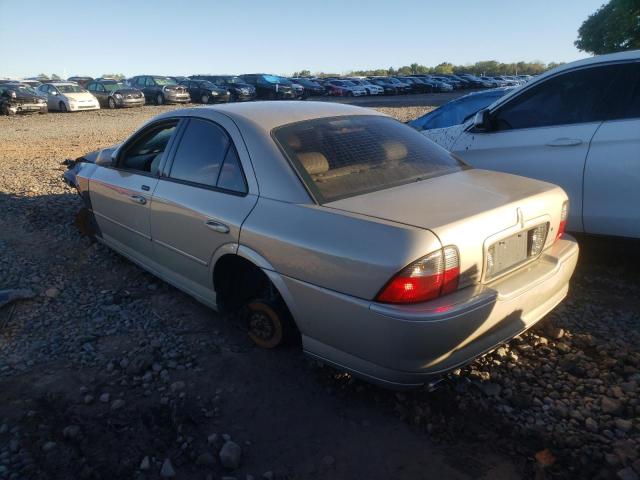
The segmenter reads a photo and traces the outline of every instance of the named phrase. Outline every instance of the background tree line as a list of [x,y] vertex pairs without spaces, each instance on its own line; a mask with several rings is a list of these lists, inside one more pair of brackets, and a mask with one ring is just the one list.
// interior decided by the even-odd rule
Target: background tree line
[[[348,75],[365,76],[406,75],[417,74],[446,74],[469,73],[477,75],[519,75],[523,74],[536,75],[561,64],[559,63],[550,63],[546,64],[538,61],[532,62],[502,63],[494,60],[488,60],[465,65],[457,65],[447,62],[431,67],[415,63],[397,68],[393,67],[367,70],[355,70],[348,72]],[[311,76],[310,70],[301,70],[293,74],[294,77],[301,76]],[[341,75],[336,73],[320,72],[315,75],[322,76],[336,76]]]

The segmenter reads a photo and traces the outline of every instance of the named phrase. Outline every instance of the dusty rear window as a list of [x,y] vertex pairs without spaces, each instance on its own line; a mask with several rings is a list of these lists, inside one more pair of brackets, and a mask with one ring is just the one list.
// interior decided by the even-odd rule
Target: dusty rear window
[[344,116],[309,120],[279,127],[273,131],[273,136],[317,201],[323,203],[459,171],[468,167],[413,129],[390,117],[368,116]]

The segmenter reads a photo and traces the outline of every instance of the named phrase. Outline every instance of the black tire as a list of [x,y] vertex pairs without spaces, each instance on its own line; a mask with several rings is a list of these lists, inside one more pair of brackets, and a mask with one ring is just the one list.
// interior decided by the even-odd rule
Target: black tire
[[354,95],[352,91],[347,91],[346,96],[349,97],[353,97],[353,95]]
[[158,93],[155,100],[156,100],[156,105],[162,105],[165,103],[163,94],[162,93]]
[[90,238],[94,240],[96,233],[95,220],[93,216],[93,213],[83,206],[77,213],[75,218],[74,223],[76,227],[81,234]]
[[210,103],[210,99],[209,95],[203,94],[201,97],[201,103],[206,104]]
[[1,107],[2,114],[9,116],[11,116],[15,115],[15,112],[14,112],[10,109],[6,103],[2,104],[2,109]]
[[68,111],[67,107],[65,103],[61,101],[59,104],[59,106],[60,112],[64,113],[68,113]]
[[108,100],[108,107],[111,109],[116,109],[117,107],[117,105],[114,98],[113,97],[109,97]]
[[261,348],[272,349],[279,347],[289,342],[295,335],[297,331],[286,309],[282,304],[282,300],[278,297],[277,299],[270,299],[260,298],[249,301],[245,307],[245,315],[249,336],[254,343]]

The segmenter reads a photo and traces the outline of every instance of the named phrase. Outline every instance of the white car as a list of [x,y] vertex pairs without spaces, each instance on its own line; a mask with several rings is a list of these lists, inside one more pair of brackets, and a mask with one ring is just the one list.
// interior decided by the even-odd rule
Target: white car
[[570,202],[567,230],[576,232],[625,237],[640,238],[640,106],[640,50],[594,57],[563,65],[537,77],[506,95],[461,125],[423,133],[474,167],[509,172],[558,184],[569,194]]
[[38,87],[38,91],[47,96],[48,109],[64,112],[71,112],[85,110],[96,110],[101,108],[96,97],[80,86],[72,82],[53,82],[46,83]]
[[380,95],[384,94],[384,88],[378,85],[373,84],[373,83],[366,79],[356,78],[348,78],[347,80],[357,85],[362,87],[366,90],[369,95]]

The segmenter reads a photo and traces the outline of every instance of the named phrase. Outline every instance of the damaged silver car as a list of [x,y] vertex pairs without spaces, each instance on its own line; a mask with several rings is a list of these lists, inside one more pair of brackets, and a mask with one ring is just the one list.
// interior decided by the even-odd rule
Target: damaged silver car
[[148,122],[121,145],[91,153],[72,162],[64,177],[81,195],[85,205],[78,220],[84,231],[146,269],[218,311],[242,309],[250,336],[258,346],[272,348],[298,336],[307,355],[392,388],[417,387],[482,355],[534,325],[565,297],[579,252],[575,240],[563,233],[568,206],[566,193],[556,185],[512,175],[470,168],[411,128],[376,111],[340,104],[295,101],[282,104],[259,102],[177,110],[165,113]]

